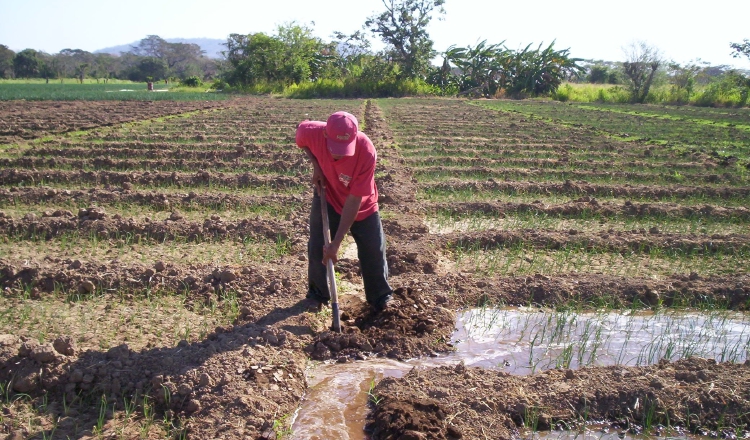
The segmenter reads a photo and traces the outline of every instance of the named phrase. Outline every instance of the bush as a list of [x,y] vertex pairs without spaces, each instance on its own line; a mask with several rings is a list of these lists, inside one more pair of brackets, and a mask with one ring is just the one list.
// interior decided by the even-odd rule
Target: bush
[[203,86],[203,82],[199,77],[195,76],[191,76],[187,78],[186,78],[181,81],[182,86],[193,87],[199,87]]
[[570,100],[571,96],[573,93],[573,88],[570,84],[566,84],[559,88],[555,91],[551,93],[552,99],[562,102],[566,102]]
[[702,90],[696,94],[692,104],[699,106],[730,107],[739,107],[748,104],[748,96],[750,93],[750,79],[736,72],[730,71],[718,80],[711,83]]
[[444,91],[438,87],[419,80],[397,80],[393,79],[377,81],[373,80],[349,79],[345,80],[335,79],[322,79],[314,82],[304,82],[286,87],[283,92],[286,97],[306,99],[313,98],[368,98],[443,95]]
[[214,80],[210,88],[216,91],[222,91],[226,90],[230,87],[229,86],[227,82],[221,79],[218,79]]
[[612,86],[589,84],[572,84],[568,83],[559,88],[556,92],[550,94],[550,98],[564,102],[568,101],[577,102],[590,102],[613,103],[627,103],[629,100],[629,92],[620,86]]

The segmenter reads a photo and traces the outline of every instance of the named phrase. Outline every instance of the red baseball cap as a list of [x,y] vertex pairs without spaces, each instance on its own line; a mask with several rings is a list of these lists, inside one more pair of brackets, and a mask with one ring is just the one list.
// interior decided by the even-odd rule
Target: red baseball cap
[[351,113],[340,111],[332,114],[327,120],[326,127],[326,140],[328,148],[332,155],[350,156],[354,155],[358,129],[358,121]]

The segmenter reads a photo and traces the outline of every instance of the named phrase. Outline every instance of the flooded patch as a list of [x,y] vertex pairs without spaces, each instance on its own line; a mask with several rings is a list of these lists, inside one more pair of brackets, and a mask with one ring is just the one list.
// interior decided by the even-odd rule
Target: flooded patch
[[452,356],[461,358],[467,365],[500,369],[515,374],[526,374],[554,368],[579,368],[583,366],[601,366],[614,365],[637,366],[651,365],[662,359],[673,361],[693,356],[715,359],[720,362],[745,362],[750,348],[750,317],[739,313],[720,311],[704,313],[685,313],[672,311],[644,314],[624,312],[579,313],[569,312],[547,312],[533,309],[519,310],[475,309],[460,315],[455,336],[457,352]]
[[[674,360],[694,356],[739,363],[748,359],[750,348],[750,316],[724,311],[701,313],[660,312],[644,314],[625,312],[580,313],[547,311],[534,309],[487,309],[468,310],[459,316],[453,340],[456,351],[448,355],[400,362],[381,359],[342,364],[323,363],[308,371],[309,390],[293,424],[293,439],[368,439],[364,429],[371,387],[385,377],[402,377],[413,368],[432,368],[460,363],[523,375],[550,369],[614,365],[637,366],[654,364],[663,359]],[[544,438],[592,437],[623,438],[621,433],[607,433],[606,427],[585,433],[546,433]]]
[[[600,425],[593,425],[582,431],[550,431],[522,432],[522,438],[532,440],[644,440],[654,438],[654,436],[645,434],[637,435],[630,434],[624,431],[615,429],[608,425],[604,424]],[[655,436],[666,440],[679,439],[700,439],[705,437],[690,434],[678,429],[672,429],[668,430],[662,427]]]

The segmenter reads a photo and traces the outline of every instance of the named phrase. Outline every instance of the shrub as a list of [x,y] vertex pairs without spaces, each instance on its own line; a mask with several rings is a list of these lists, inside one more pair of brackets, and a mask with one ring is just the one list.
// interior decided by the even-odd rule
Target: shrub
[[570,100],[571,96],[573,93],[573,88],[570,84],[566,84],[551,93],[553,99],[561,102],[565,102]]
[[550,94],[552,98],[559,101],[584,102],[619,103],[627,103],[630,97],[629,93],[621,86],[609,86],[594,84],[571,84],[569,83],[564,85],[555,92]]
[[421,80],[404,80],[388,79],[384,80],[340,79],[322,79],[314,82],[306,82],[291,85],[285,88],[283,93],[286,97],[307,99],[312,98],[359,98],[366,97],[370,98],[416,96],[441,95],[445,92],[436,86],[428,84]]
[[214,80],[211,86],[211,89],[218,91],[222,91],[226,90],[230,87],[229,86],[227,82],[221,79],[218,79]]
[[181,84],[188,87],[201,87],[203,84],[203,82],[199,77],[195,76],[191,76],[186,78],[181,81]]
[[724,75],[718,80],[711,83],[696,95],[692,103],[699,106],[739,107],[747,104],[750,90],[750,79],[737,72],[731,71]]

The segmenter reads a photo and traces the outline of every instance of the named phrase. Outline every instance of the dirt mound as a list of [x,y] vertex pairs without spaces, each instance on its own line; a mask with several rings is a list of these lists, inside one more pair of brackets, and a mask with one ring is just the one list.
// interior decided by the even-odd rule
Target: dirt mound
[[[373,439],[397,439],[402,440],[441,439],[450,440],[463,438],[461,432],[451,425],[446,426],[445,419],[449,416],[442,405],[436,399],[423,398],[410,401],[388,402],[379,406],[379,410],[374,414],[373,419],[366,429],[370,431]],[[391,380],[386,378],[383,382]]]
[[131,183],[125,182],[119,187],[96,187],[85,190],[61,190],[49,187],[11,187],[10,189],[0,188],[0,202],[10,205],[21,203],[29,205],[50,203],[61,205],[73,199],[78,203],[91,205],[120,204],[136,205],[165,210],[195,208],[195,207],[210,208],[221,207],[225,209],[235,209],[241,207],[254,206],[305,205],[299,211],[300,215],[306,214],[309,210],[309,200],[299,195],[274,194],[261,196],[204,191],[188,191],[181,193],[133,190]]
[[531,305],[551,307],[559,307],[569,305],[587,305],[592,308],[605,307],[619,309],[643,306],[658,307],[718,307],[736,310],[748,310],[750,306],[750,275],[746,274],[707,277],[694,272],[690,274],[674,274],[660,279],[594,274],[563,274],[556,276],[541,275],[506,277],[477,277],[467,273],[447,273],[436,276],[424,274],[408,274],[408,285],[419,286],[437,302],[449,308],[501,305],[512,306],[526,306]]
[[545,204],[541,202],[529,203],[473,202],[433,203],[429,207],[432,212],[446,212],[454,214],[465,214],[478,212],[500,216],[507,214],[524,213],[540,214],[564,218],[569,217],[577,217],[583,214],[589,214],[606,218],[624,216],[666,218],[688,218],[692,219],[704,217],[714,219],[718,218],[729,219],[734,218],[746,220],[750,218],[750,210],[746,207],[727,207],[704,204],[692,206],[688,206],[671,203],[634,203],[628,200],[622,203],[608,202],[600,202],[591,197],[582,197],[566,203],[552,204]]
[[400,302],[399,306],[379,313],[367,304],[355,298],[350,299],[341,305],[342,334],[329,331],[318,334],[312,344],[305,349],[315,360],[337,359],[344,361],[351,359],[363,359],[372,355],[403,359],[451,351],[450,338],[455,326],[455,313],[438,305],[428,296],[417,290],[409,288],[399,288],[394,291],[394,298]]
[[98,414],[80,402],[80,395],[105,395],[109,405],[122,410],[126,404],[142,405],[154,402],[157,411],[185,432],[197,438],[224,436],[238,438],[247,436],[258,438],[264,432],[272,429],[273,420],[280,414],[290,414],[295,410],[306,388],[304,375],[305,359],[298,348],[293,335],[283,330],[249,324],[242,326],[219,328],[204,341],[193,343],[182,341],[175,347],[134,351],[124,344],[104,352],[92,351],[77,353],[69,340],[60,337],[52,344],[40,345],[31,339],[0,334],[0,380],[14,391],[34,397],[44,395],[54,402],[67,401],[70,407],[66,408],[55,405],[49,410],[58,418],[58,434],[71,434],[87,419],[94,425]]
[[[672,363],[665,361],[646,367],[586,367],[580,370],[551,370],[529,376],[516,376],[505,373],[460,365],[426,370],[414,369],[401,379],[387,379],[380,382],[373,392],[380,401],[373,413],[374,439],[421,438],[483,438],[487,435],[499,439],[517,438],[519,429],[582,429],[591,420],[606,422],[622,433],[639,434],[646,427],[644,434],[657,435],[667,426],[705,435],[729,435],[747,432],[750,421],[750,403],[747,385],[750,381],[750,361],[743,365],[693,358]],[[445,416],[437,420],[430,414],[434,411]],[[408,434],[411,429],[423,434]]]
[[[97,158],[124,159],[139,157],[146,159],[162,159],[204,161],[233,161],[241,158],[256,161],[264,160],[297,162],[300,158],[299,152],[292,150],[280,150],[276,144],[262,144],[240,140],[228,136],[222,141],[208,143],[200,142],[195,142],[188,145],[154,141],[149,142],[139,141],[105,142],[98,145],[96,149],[81,147],[80,143],[61,141],[57,147],[48,145],[38,148],[30,148],[24,152],[23,156],[40,158],[47,157],[89,159]],[[171,136],[169,140],[174,140]]]
[[19,238],[29,238],[49,240],[63,234],[76,231],[85,236],[95,236],[101,239],[123,240],[123,244],[139,243],[143,241],[168,241],[183,239],[191,242],[230,239],[239,237],[274,240],[282,239],[295,241],[301,247],[301,239],[296,231],[304,227],[304,221],[300,217],[294,221],[277,221],[265,219],[245,219],[238,221],[223,221],[219,215],[213,215],[201,222],[185,220],[177,211],[164,215],[164,219],[151,221],[147,218],[143,220],[127,219],[117,214],[110,217],[103,208],[93,206],[88,208],[81,208],[75,217],[69,210],[46,211],[41,218],[31,212],[22,218],[10,218],[0,211],[0,233]]
[[[459,166],[437,166],[420,168],[419,174],[428,175],[475,176],[484,176],[488,178],[503,179],[510,177],[514,179],[524,178],[532,181],[545,179],[562,180],[573,178],[577,180],[606,180],[614,178],[618,180],[628,180],[636,182],[676,182],[682,180],[663,175],[656,175],[652,173],[613,171],[537,169],[529,169],[506,167],[490,167],[486,166],[463,167]],[[719,183],[727,185],[738,185],[746,182],[745,178],[728,173],[718,174],[691,173],[685,176],[691,181],[709,183]]]
[[573,229],[562,231],[546,229],[526,229],[515,231],[504,231],[492,230],[476,232],[445,234],[443,248],[484,249],[506,248],[521,245],[548,250],[577,249],[595,250],[625,254],[636,253],[647,253],[655,249],[679,251],[686,255],[707,254],[730,254],[746,252],[750,249],[750,234],[686,234],[662,233],[656,226],[647,230],[642,228],[628,231],[607,230],[590,232]]
[[39,171],[31,170],[1,169],[0,174],[0,185],[36,185],[42,182],[54,182],[58,184],[114,185],[135,184],[150,186],[205,187],[213,185],[221,187],[236,188],[261,187],[280,188],[286,188],[306,185],[309,181],[309,177],[300,175],[295,177],[258,175],[249,173],[226,175],[220,172],[216,173],[201,171],[190,173],[137,171],[129,172],[101,171],[73,171],[51,170]]
[[658,200],[667,199],[681,199],[695,197],[730,199],[750,196],[750,187],[730,187],[669,185],[632,185],[592,183],[584,181],[567,181],[563,183],[549,183],[501,181],[497,179],[490,178],[485,181],[478,182],[453,179],[444,182],[421,185],[421,189],[426,192],[433,190],[456,192],[465,191],[490,191],[514,194],[564,194],[577,197],[584,196],[634,198]]
[[[87,159],[51,158],[24,157],[17,159],[0,159],[0,167],[23,169],[53,169],[57,168],[72,169],[88,169],[126,171],[138,171],[144,168],[165,171],[180,171],[193,170],[197,171],[206,168],[207,160],[166,159],[158,160],[136,159],[113,159],[108,157]],[[286,174],[295,173],[301,173],[307,170],[309,165],[304,162],[302,158],[296,157],[293,161],[277,159],[271,162],[256,162],[233,160],[224,160],[217,158],[210,158],[210,168],[215,171],[234,172],[242,169],[247,170],[271,172]]]
[[188,309],[201,305],[215,305],[220,303],[225,292],[240,292],[238,302],[240,317],[244,322],[254,321],[277,309],[282,310],[289,316],[301,313],[293,307],[303,296],[301,289],[305,284],[304,263],[298,259],[288,259],[261,267],[219,267],[211,265],[182,265],[171,262],[156,261],[152,266],[138,265],[124,266],[115,261],[109,262],[55,259],[23,265],[0,259],[0,284],[6,297],[29,297],[33,300],[43,299],[50,294],[65,298],[85,298],[90,295],[109,294],[135,300],[146,292],[174,292],[186,295],[184,304]]

